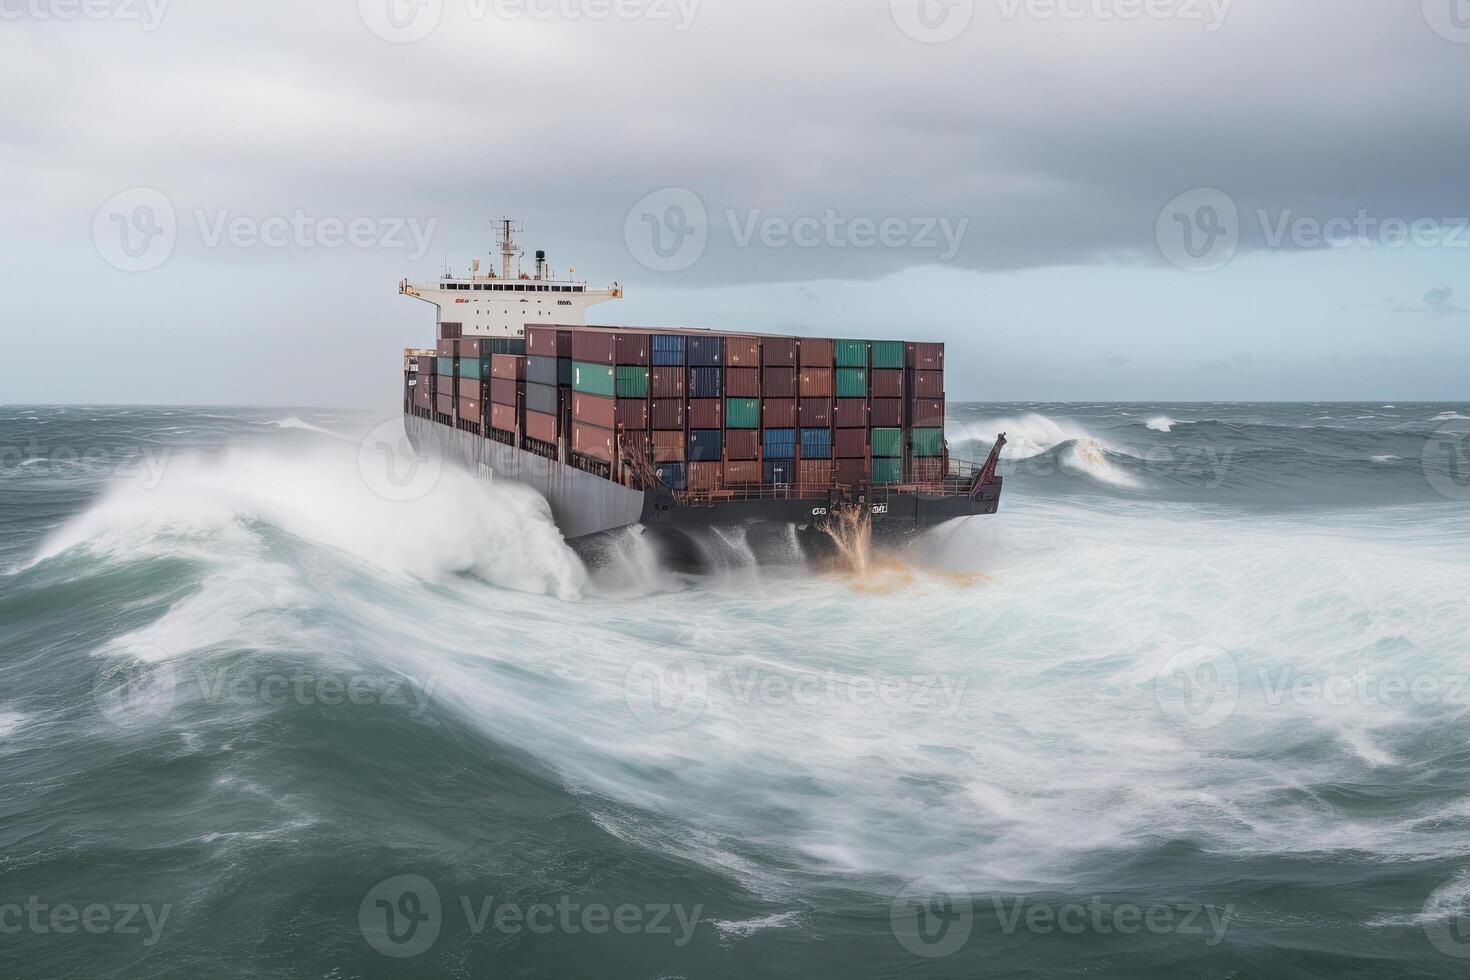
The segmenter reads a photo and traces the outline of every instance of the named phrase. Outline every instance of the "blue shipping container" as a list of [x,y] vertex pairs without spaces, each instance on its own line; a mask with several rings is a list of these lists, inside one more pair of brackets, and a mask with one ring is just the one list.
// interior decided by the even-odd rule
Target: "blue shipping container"
[[795,429],[765,429],[763,433],[763,454],[765,458],[776,460],[789,460],[795,458]]
[[651,339],[650,351],[652,364],[657,366],[662,365],[681,365],[685,363],[685,337],[681,335],[653,335]]
[[832,449],[831,430],[823,428],[803,428],[800,433],[801,455],[803,459],[830,459],[832,455]]
[[656,477],[673,490],[683,490],[685,486],[685,467],[683,463],[660,463],[655,466]]
[[722,430],[716,429],[690,430],[688,441],[688,461],[693,462],[719,462],[722,457]]
[[689,397],[699,399],[716,399],[723,397],[723,369],[716,367],[695,367],[689,369]]
[[763,482],[769,484],[794,483],[796,476],[796,465],[794,461],[786,460],[767,460],[763,466]]
[[698,336],[688,338],[687,353],[689,366],[724,366],[724,338],[720,336]]
[[558,366],[557,359],[547,357],[529,356],[526,363],[526,376],[525,380],[529,383],[555,387],[559,382]]

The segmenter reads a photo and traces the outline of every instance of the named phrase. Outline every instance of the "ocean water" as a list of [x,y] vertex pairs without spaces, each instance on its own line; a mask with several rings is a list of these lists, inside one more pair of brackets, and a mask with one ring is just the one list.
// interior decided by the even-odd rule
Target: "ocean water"
[[674,574],[630,531],[590,565],[564,544],[535,495],[445,468],[385,476],[365,435],[385,419],[337,411],[0,406],[0,976],[29,977],[1194,977],[1463,976],[1470,959],[1470,405],[1326,404],[953,405],[947,433],[956,454],[982,458],[998,431],[1009,434],[1001,514],[945,526],[861,571],[800,565],[794,553],[754,556],[740,528],[708,533],[709,575]]

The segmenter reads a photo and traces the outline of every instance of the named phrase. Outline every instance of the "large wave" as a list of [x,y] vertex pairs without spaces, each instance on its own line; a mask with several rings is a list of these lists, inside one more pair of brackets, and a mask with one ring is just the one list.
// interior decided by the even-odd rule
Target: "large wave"
[[1061,471],[1080,475],[1100,483],[1121,488],[1139,488],[1141,482],[1118,465],[1124,455],[1078,424],[1068,420],[1056,420],[1041,414],[1028,414],[954,423],[947,426],[948,435],[962,455],[968,454],[980,458],[993,446],[997,434],[1004,433],[1008,439],[1001,459],[1009,461],[1038,460],[1045,457]]

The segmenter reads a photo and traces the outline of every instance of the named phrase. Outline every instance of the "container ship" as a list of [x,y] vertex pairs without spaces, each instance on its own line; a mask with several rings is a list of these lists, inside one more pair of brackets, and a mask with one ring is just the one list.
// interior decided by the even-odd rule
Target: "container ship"
[[796,531],[799,541],[820,541],[837,522],[860,522],[879,538],[901,537],[950,520],[996,513],[1003,481],[996,469],[1004,435],[981,465],[952,457],[945,436],[944,344],[893,340],[833,339],[685,328],[588,325],[585,310],[624,295],[618,283],[602,289],[550,272],[544,251],[535,252],[533,272],[520,272],[515,224],[498,222],[499,273],[473,262],[468,275],[447,274],[434,283],[400,282],[399,293],[436,307],[437,347],[405,349],[403,401],[407,433],[417,452],[438,454],[471,470],[528,484],[544,496],[565,539],[583,543],[636,524],[667,538],[701,527],[741,525]]

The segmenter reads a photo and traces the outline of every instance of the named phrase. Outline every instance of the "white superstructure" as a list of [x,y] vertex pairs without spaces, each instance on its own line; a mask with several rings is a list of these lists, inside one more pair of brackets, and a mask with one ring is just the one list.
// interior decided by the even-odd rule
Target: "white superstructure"
[[585,325],[587,307],[622,297],[622,290],[618,283],[603,289],[591,288],[584,282],[551,274],[543,251],[537,251],[531,274],[519,270],[520,250],[513,237],[516,230],[512,221],[504,218],[498,224],[497,242],[501,255],[501,271],[481,274],[479,259],[473,261],[469,276],[446,274],[435,283],[400,282],[400,293],[436,305],[438,323],[461,324],[463,336],[522,337],[526,323]]

